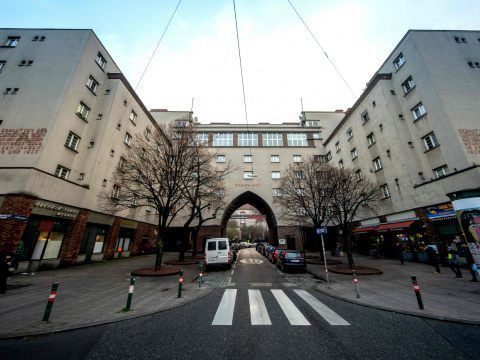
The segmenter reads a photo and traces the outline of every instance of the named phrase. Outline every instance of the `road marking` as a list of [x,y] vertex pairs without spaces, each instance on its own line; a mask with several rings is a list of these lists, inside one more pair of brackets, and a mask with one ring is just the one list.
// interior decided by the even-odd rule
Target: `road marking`
[[249,283],[251,287],[270,287],[274,285],[271,283]]
[[297,286],[297,284],[291,283],[282,283],[280,284],[286,287],[290,287]]
[[319,300],[305,290],[294,289],[294,292],[304,300],[309,305],[321,316],[331,325],[341,325],[345,326],[350,324],[345,320],[329,308]]
[[278,269],[275,270],[279,273],[279,274],[283,276],[284,274]]
[[240,262],[246,264],[260,264],[264,262],[263,260],[257,259],[241,259]]
[[311,325],[308,321],[304,316],[282,290],[278,289],[271,289],[271,291],[291,325]]
[[225,286],[231,287],[232,286],[236,286],[236,283],[230,283]]
[[234,311],[237,291],[237,289],[226,289],[223,295],[220,303],[214,318],[212,325],[232,325]]
[[252,325],[272,325],[264,302],[261,294],[259,290],[248,289],[248,292],[250,308],[251,322]]

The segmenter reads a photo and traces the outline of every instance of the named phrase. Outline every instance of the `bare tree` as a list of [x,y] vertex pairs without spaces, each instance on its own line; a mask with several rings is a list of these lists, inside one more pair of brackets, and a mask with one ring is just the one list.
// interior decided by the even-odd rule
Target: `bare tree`
[[118,212],[130,208],[138,209],[143,208],[148,210],[155,209],[157,214],[157,229],[155,271],[161,267],[163,251],[163,242],[168,228],[176,217],[189,203],[185,200],[184,179],[191,177],[191,164],[197,153],[196,147],[178,135],[178,130],[171,125],[146,131],[144,135],[137,135],[131,142],[128,150],[122,157],[118,167],[114,173],[113,178],[114,185],[112,191],[101,195],[103,207],[112,212]]
[[300,226],[309,226],[318,227],[327,223],[329,219],[329,203],[331,196],[333,184],[330,175],[334,170],[331,166],[318,162],[314,157],[302,163],[290,164],[282,178],[279,190],[281,194],[275,198],[275,202],[281,206],[282,210],[281,216],[286,220]]
[[330,201],[331,209],[331,219],[342,231],[342,240],[344,242],[350,268],[353,269],[354,263],[351,248],[350,238],[352,229],[352,224],[361,214],[374,206],[378,199],[378,187],[373,183],[367,179],[361,179],[357,173],[350,169],[336,169],[330,173],[332,183],[335,184]]

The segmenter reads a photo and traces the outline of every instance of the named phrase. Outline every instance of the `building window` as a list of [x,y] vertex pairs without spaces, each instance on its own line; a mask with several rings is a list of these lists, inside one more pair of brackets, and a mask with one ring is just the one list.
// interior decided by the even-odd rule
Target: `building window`
[[132,136],[128,133],[126,133],[124,141],[125,144],[130,146],[132,140]]
[[17,46],[19,43],[20,37],[18,36],[9,36],[4,46],[7,47],[17,47]]
[[80,140],[80,137],[72,132],[69,132],[69,134],[67,137],[66,141],[65,146],[75,151],[76,151]]
[[343,160],[340,160],[338,163],[339,168],[344,168],[344,165]]
[[271,163],[279,163],[280,161],[280,156],[278,155],[271,155],[270,160]]
[[252,180],[254,178],[253,173],[252,171],[244,171],[243,179],[246,180]]
[[376,142],[373,132],[371,133],[367,136],[367,141],[369,146],[373,145]]
[[340,143],[338,142],[336,142],[335,147],[336,152],[339,152],[341,150],[340,145]]
[[304,175],[303,171],[295,171],[294,173],[294,177],[298,179],[304,179]]
[[226,159],[226,156],[224,155],[216,155],[216,162],[219,163],[225,163]]
[[125,170],[124,169],[124,167],[126,163],[126,161],[124,157],[120,157],[118,165],[118,169],[121,171]]
[[436,178],[440,178],[449,174],[448,166],[447,165],[443,165],[443,166],[433,169],[433,170],[435,174]]
[[464,37],[460,37],[456,36],[454,38],[457,43],[467,43],[467,41]]
[[347,136],[347,140],[351,140],[349,139],[353,138],[353,130],[350,128],[349,128],[346,133]]
[[434,133],[433,132],[427,135],[422,138],[424,143],[424,145],[427,151],[432,149],[438,146],[439,144],[437,139]]
[[79,173],[78,181],[79,180],[83,180],[85,175],[85,173]]
[[300,155],[293,155],[293,162],[296,163],[302,163],[302,156]]
[[198,133],[197,136],[197,140],[199,144],[204,145],[208,145],[209,135],[209,134],[204,132],[202,133]]
[[272,193],[273,197],[278,197],[282,196],[281,189],[277,188],[272,188]]
[[66,180],[68,178],[70,171],[69,169],[60,165],[58,165],[55,172],[55,176]]
[[151,130],[148,128],[147,127],[144,131],[144,135],[146,139],[146,140],[150,140],[151,134]]
[[409,93],[415,86],[415,82],[414,82],[412,77],[410,75],[402,84],[402,88],[405,94]]
[[361,116],[362,120],[362,124],[363,124],[367,123],[370,119],[368,111],[364,111]]
[[307,138],[307,134],[305,133],[289,133],[288,135],[287,133],[287,138],[288,146],[297,147],[304,147],[308,146]]
[[352,160],[354,160],[358,158],[358,154],[356,148],[353,148],[351,151]]
[[238,146],[243,147],[256,146],[254,147],[258,146],[258,134],[256,133],[238,133]]
[[217,147],[233,146],[233,134],[231,133],[215,133],[213,137],[213,142],[212,146]]
[[117,199],[118,199],[120,191],[120,186],[116,185],[113,185],[112,194],[112,198]]
[[85,120],[86,120],[90,111],[90,109],[87,105],[82,102],[80,102],[77,108],[76,113],[79,117]]
[[309,120],[305,121],[305,126],[308,127],[318,127],[320,126],[320,122],[317,120]]
[[88,78],[86,85],[89,89],[91,91],[95,94],[96,94],[96,91],[99,84],[92,76],[89,76],[89,80]]
[[312,133],[313,140],[314,139],[320,139],[320,134],[318,133]]
[[355,172],[357,181],[359,181],[363,180],[363,175],[361,170],[360,169]]
[[280,179],[281,177],[281,172],[279,171],[272,171],[271,174],[271,178],[274,179]]
[[426,114],[426,110],[422,102],[418,103],[415,107],[411,109],[414,120],[416,120],[422,117]]
[[305,189],[303,188],[296,188],[295,191],[297,195],[302,196],[302,197],[306,195]]
[[391,197],[390,196],[390,194],[389,189],[387,184],[383,184],[385,185],[381,185],[380,188],[382,193],[382,197],[383,199]]
[[6,64],[6,61],[2,61],[4,60],[0,61],[0,73],[1,73]]
[[134,124],[136,124],[137,116],[137,114],[132,110],[129,116],[129,120]]
[[99,51],[95,60],[95,61],[98,65],[100,68],[104,70],[106,65],[106,60]]
[[396,70],[400,69],[405,63],[406,62],[405,58],[401,52],[393,62],[394,65]]
[[283,137],[281,133],[263,133],[262,136],[263,146],[271,147],[276,146],[283,146]]
[[252,155],[244,155],[243,160],[244,163],[252,163]]
[[378,157],[374,159],[373,162],[374,167],[375,171],[378,171],[382,169],[383,167],[383,165],[381,161],[380,157]]
[[112,149],[110,152],[110,156],[113,157],[114,157],[115,153],[115,150]]

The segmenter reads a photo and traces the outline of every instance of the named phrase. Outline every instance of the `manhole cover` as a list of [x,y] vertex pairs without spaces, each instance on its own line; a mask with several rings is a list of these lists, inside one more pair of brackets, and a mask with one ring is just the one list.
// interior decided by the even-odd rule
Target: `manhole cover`
[[263,260],[257,259],[241,259],[240,262],[246,264],[260,264],[264,262]]

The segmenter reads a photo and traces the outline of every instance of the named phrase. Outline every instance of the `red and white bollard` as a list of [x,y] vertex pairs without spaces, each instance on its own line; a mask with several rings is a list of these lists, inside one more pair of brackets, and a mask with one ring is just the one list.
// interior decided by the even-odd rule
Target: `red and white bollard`
[[52,285],[52,288],[48,298],[47,306],[46,307],[43,318],[43,322],[48,322],[49,320],[50,314],[53,307],[54,302],[56,298],[57,291],[59,283],[58,282],[54,282]]
[[421,296],[420,289],[420,288],[417,281],[416,276],[412,274],[411,277],[413,287],[417,300],[419,308],[422,310],[424,309],[423,301]]

